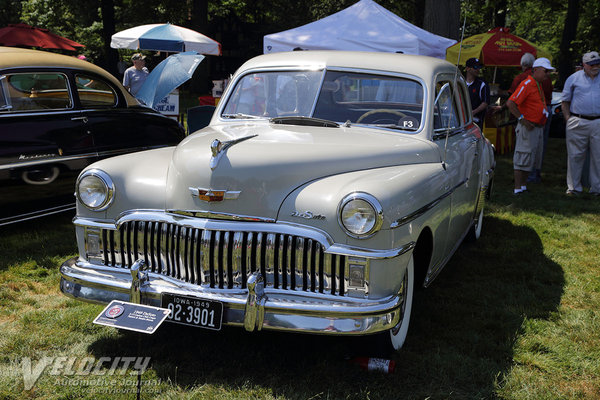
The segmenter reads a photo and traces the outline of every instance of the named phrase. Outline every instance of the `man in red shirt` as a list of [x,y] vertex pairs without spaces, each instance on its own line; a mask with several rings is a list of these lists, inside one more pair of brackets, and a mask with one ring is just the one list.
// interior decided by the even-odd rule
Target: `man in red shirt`
[[[542,89],[543,89],[549,114],[548,118],[544,127],[543,138],[543,147],[541,157],[543,162],[546,146],[548,140],[552,116],[551,105],[553,86],[552,82],[549,76],[542,81]],[[532,71],[532,66],[535,60],[535,56],[530,53],[525,53],[522,57],[520,63],[523,72],[515,77],[508,92],[513,95],[520,83],[531,75]],[[541,161],[540,164],[540,168],[537,168],[529,174],[527,182],[534,182],[538,183],[541,182]]]
[[516,142],[513,160],[514,176],[514,194],[521,194],[527,190],[526,184],[529,173],[536,169],[541,169],[541,158],[543,150],[543,136],[544,126],[549,115],[542,83],[554,69],[547,58],[539,58],[533,63],[531,75],[522,81],[507,101],[506,104],[511,114],[518,118],[518,123],[516,129]]

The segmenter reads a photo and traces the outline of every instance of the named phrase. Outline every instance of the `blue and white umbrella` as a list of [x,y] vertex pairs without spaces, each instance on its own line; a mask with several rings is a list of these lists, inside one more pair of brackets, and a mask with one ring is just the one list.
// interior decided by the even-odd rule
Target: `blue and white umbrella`
[[148,106],[153,107],[163,99],[173,90],[191,78],[197,67],[205,57],[193,51],[174,54],[168,57],[156,66],[148,76],[140,89],[136,95],[136,98]]
[[114,34],[111,39],[111,47],[139,50],[147,50],[171,52],[195,51],[201,54],[214,55],[221,55],[221,47],[220,43],[196,31],[167,23],[168,24],[151,24],[134,27]]

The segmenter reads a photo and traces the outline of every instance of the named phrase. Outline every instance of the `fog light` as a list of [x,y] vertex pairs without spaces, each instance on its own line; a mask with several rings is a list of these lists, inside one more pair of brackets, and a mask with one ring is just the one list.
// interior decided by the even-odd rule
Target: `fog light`
[[88,261],[95,261],[101,259],[101,240],[99,232],[93,231],[92,232],[86,231],[85,240],[86,254]]
[[348,282],[349,287],[358,288],[363,288],[365,280],[364,271],[364,264],[354,264],[350,263],[349,266],[349,284]]

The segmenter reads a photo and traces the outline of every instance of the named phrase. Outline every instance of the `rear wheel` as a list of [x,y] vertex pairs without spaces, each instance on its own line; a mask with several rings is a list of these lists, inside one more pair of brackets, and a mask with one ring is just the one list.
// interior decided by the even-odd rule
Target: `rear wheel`
[[477,241],[480,237],[482,232],[483,220],[483,215],[484,211],[482,206],[479,214],[477,219],[475,222],[471,227],[467,235],[466,239],[468,242],[472,242]]

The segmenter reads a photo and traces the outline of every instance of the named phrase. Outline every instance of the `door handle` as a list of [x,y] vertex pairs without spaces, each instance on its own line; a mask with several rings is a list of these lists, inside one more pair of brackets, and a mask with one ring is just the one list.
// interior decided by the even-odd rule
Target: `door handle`
[[70,119],[73,121],[82,121],[84,124],[88,122],[88,118],[87,116],[83,116],[81,117],[74,117]]

